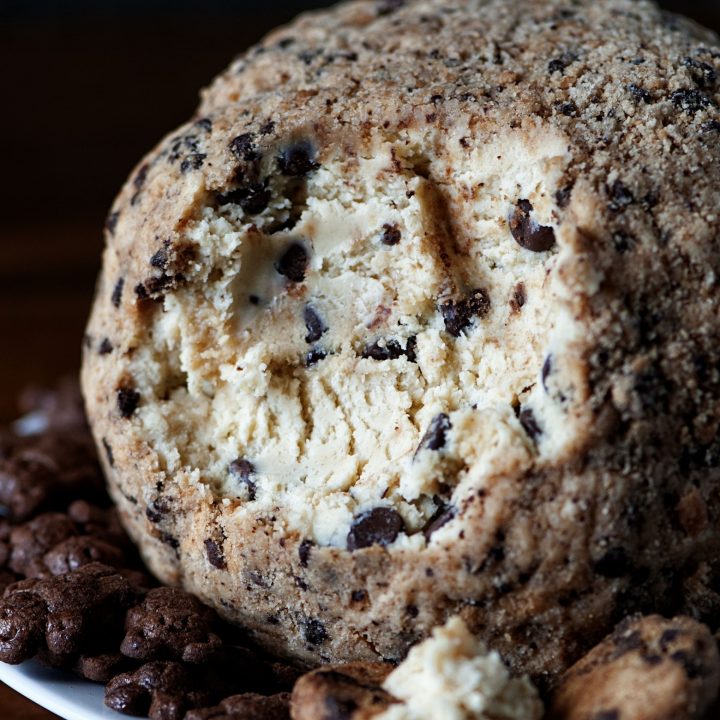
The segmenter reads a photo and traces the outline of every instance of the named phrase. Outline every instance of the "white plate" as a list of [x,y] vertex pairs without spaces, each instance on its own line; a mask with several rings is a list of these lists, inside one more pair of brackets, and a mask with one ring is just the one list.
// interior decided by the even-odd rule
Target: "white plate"
[[19,693],[39,705],[67,720],[117,720],[123,716],[107,708],[103,703],[104,693],[104,685],[82,680],[70,673],[44,667],[35,661],[31,661],[15,666],[0,662],[0,680]]

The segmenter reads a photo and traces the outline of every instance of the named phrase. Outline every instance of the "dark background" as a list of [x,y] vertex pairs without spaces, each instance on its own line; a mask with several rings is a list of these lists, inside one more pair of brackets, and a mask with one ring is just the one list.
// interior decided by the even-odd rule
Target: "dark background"
[[[307,8],[331,4],[320,0],[173,1],[169,0],[0,0],[0,149],[0,422],[13,416],[16,388],[27,382],[50,382],[60,374],[77,370],[80,340],[99,262],[104,217],[117,190],[136,161],[164,134],[193,114],[199,90],[237,54],[273,27]],[[720,0],[662,3],[668,8],[682,11],[720,30]]]

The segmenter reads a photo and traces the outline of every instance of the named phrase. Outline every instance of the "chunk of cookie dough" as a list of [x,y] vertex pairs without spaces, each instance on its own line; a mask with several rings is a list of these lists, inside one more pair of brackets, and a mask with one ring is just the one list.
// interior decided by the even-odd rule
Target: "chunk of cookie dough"
[[[300,664],[402,661],[410,648],[456,614],[519,675],[528,672],[545,688],[631,611],[678,613],[697,564],[714,557],[720,536],[720,315],[717,304],[720,269],[720,148],[714,128],[720,121],[720,42],[711,32],[665,13],[648,0],[358,0],[299,18],[242,55],[205,91],[197,114],[140,162],[112,207],[101,276],[84,347],[82,384],[93,433],[121,517],[153,572],[166,584],[181,586],[248,631],[259,647]],[[692,590],[694,606],[718,604]]]
[[717,699],[720,686],[720,657],[715,639],[706,627],[687,617],[677,617],[671,620],[655,616],[625,620],[607,638],[567,671],[553,698],[548,716],[549,720],[584,720],[591,717],[612,720],[701,720]]

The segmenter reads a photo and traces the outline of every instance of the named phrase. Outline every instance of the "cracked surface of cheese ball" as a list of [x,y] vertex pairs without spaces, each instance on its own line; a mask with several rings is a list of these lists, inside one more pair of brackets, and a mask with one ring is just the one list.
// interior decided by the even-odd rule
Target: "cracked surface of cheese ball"
[[683,581],[718,550],[719,330],[717,292],[720,181],[720,48],[717,37],[642,0],[361,1],[299,18],[238,58],[204,93],[197,115],[142,160],[114,204],[83,365],[83,384],[90,420],[122,518],[153,571],[165,582],[180,584],[250,631],[260,645],[301,662],[396,660],[454,613],[516,669],[548,685],[628,611],[672,612],[683,605]]

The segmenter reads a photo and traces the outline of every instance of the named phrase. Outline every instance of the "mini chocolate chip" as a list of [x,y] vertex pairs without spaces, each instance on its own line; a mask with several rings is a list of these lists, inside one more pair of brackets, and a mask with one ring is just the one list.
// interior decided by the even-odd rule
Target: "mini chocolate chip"
[[673,92],[671,96],[671,100],[675,106],[681,109],[688,114],[694,114],[705,108],[709,107],[712,103],[709,97],[698,90],[685,89],[681,89]]
[[654,102],[654,98],[652,94],[647,90],[635,84],[628,84],[627,89],[635,99],[640,100],[647,104],[651,104]]
[[703,132],[715,132],[720,133],[720,121],[716,120],[712,120],[702,124],[701,128]]
[[438,413],[431,421],[419,444],[418,450],[425,449],[436,451],[444,447],[447,440],[447,433],[452,427],[448,414],[442,413]]
[[176,550],[179,548],[180,544],[177,538],[166,532],[160,534],[160,539],[162,543],[166,544]]
[[149,294],[147,289],[144,284],[140,283],[135,286],[134,291],[137,298],[141,300],[145,300],[149,298]]
[[682,59],[682,64],[689,69],[691,76],[697,85],[704,89],[710,88],[714,86],[717,80],[717,72],[715,68],[708,63],[696,60],[690,57],[686,57]]
[[571,184],[558,190],[555,195],[555,198],[559,208],[564,209],[568,206],[571,198],[573,188]]
[[214,540],[209,538],[204,541],[204,543],[208,560],[211,565],[218,569],[224,570],[227,566],[223,551],[219,544]]
[[615,709],[611,709],[609,710],[602,710],[594,714],[589,720],[620,720],[620,714],[619,710]]
[[404,527],[403,519],[394,509],[386,507],[376,507],[357,516],[354,520],[347,536],[347,549],[351,551],[372,546],[376,544],[384,547],[394,542]]
[[566,67],[566,65],[563,59],[554,59],[548,62],[548,73],[552,74],[556,72],[563,73]]
[[392,339],[378,340],[371,344],[366,346],[361,355],[364,358],[369,358],[378,361],[393,360],[403,356],[405,352],[397,340]]
[[254,135],[251,133],[245,133],[236,137],[230,141],[229,146],[230,150],[238,159],[250,162],[256,160],[259,156],[254,141]]
[[108,463],[110,467],[114,467],[114,457],[113,453],[112,448],[106,438],[102,437],[102,443],[107,459]]
[[533,210],[533,206],[528,200],[522,199],[518,203],[509,221],[510,229],[513,237],[519,245],[528,250],[535,252],[541,252],[549,250],[553,247],[556,241],[554,230],[550,227],[540,225],[532,219],[530,215]]
[[256,295],[252,294],[248,296],[248,298],[250,304],[258,306],[260,302],[260,298]]
[[562,103],[558,106],[559,111],[565,116],[570,117],[577,117],[579,111],[577,106],[574,101],[570,101]]
[[112,353],[113,349],[113,346],[111,342],[108,338],[104,338],[99,345],[98,350],[99,355],[106,355]]
[[256,497],[256,484],[252,478],[255,474],[255,468],[253,464],[245,458],[239,457],[231,462],[228,467],[229,471],[234,478],[245,484],[248,490],[248,497],[250,501],[254,501]]
[[180,170],[182,174],[186,174],[191,171],[199,169],[203,165],[206,158],[206,154],[198,153],[192,153],[183,160],[180,166]]
[[299,546],[298,552],[300,561],[300,565],[305,568],[308,564],[312,549],[314,545],[313,541],[306,539],[304,539]]
[[617,180],[609,188],[610,201],[609,206],[610,210],[614,212],[622,212],[627,207],[635,202],[635,198],[633,194],[621,180]]
[[629,633],[623,634],[614,639],[617,649],[617,658],[624,654],[640,649],[644,649],[646,645],[638,631],[634,631]]
[[206,117],[205,118],[201,118],[196,121],[195,124],[197,127],[205,132],[210,132],[212,129],[212,120]]
[[541,379],[544,390],[548,393],[547,379],[552,371],[552,356],[553,355],[549,354],[545,359],[541,372]]
[[351,594],[351,598],[352,602],[364,602],[367,598],[367,592],[364,590],[354,590]]
[[278,157],[278,165],[283,175],[298,177],[303,176],[316,169],[320,166],[315,159],[315,152],[313,146],[307,141],[302,141],[291,145],[284,149]]
[[393,13],[405,5],[405,0],[380,0],[377,5],[376,10],[378,16],[385,16]]
[[320,645],[328,639],[328,634],[323,623],[315,619],[309,619],[303,625],[303,633],[306,641],[311,645]]
[[118,408],[122,417],[127,419],[133,415],[140,401],[140,393],[135,389],[128,387],[121,387],[116,390]]
[[669,649],[669,645],[672,643],[682,634],[680,630],[676,628],[669,628],[664,631],[661,635],[659,643],[660,649],[665,653]]
[[321,337],[328,329],[314,308],[309,304],[304,307],[304,320],[307,331],[305,338],[306,343],[311,344],[319,340]]
[[662,663],[663,660],[661,656],[656,654],[646,654],[648,653],[642,655],[642,660],[650,666],[656,666]]
[[145,162],[139,169],[133,180],[133,184],[135,188],[139,191],[143,186],[146,180],[149,169],[149,164]]
[[453,519],[457,515],[457,510],[454,506],[442,505],[438,509],[428,522],[423,529],[423,533],[426,541],[429,541],[433,533],[438,530]]
[[327,352],[321,348],[314,348],[308,352],[305,358],[305,363],[306,367],[310,367],[316,364],[321,360],[327,357]]
[[462,299],[458,301],[450,300],[440,305],[439,310],[442,314],[446,330],[454,337],[459,337],[463,330],[471,324],[474,318],[482,318],[487,314],[490,308],[490,300],[486,291],[482,289],[475,289],[469,293]]
[[692,679],[703,676],[706,672],[702,662],[687,651],[679,650],[670,655],[670,659],[682,666],[688,678]]
[[120,277],[117,281],[113,289],[111,297],[111,301],[114,307],[119,308],[121,302],[124,285],[124,278]]
[[163,513],[157,505],[155,501],[152,501],[146,508],[145,514],[148,520],[153,523],[157,524],[161,522],[163,517]]
[[532,408],[527,407],[521,410],[518,416],[521,425],[529,437],[534,441],[542,434],[542,430],[536,419]]
[[418,617],[419,613],[419,609],[414,605],[411,604],[406,606],[406,612],[409,617],[414,618]]
[[105,224],[106,229],[110,235],[114,235],[120,213],[119,211],[115,211],[110,213],[107,218]]
[[150,259],[150,266],[163,270],[167,269],[168,259],[168,255],[167,248],[165,247],[157,251]]
[[381,239],[382,244],[389,246],[397,245],[401,239],[401,232],[397,226],[393,224],[383,224],[383,232]]
[[275,128],[275,122],[271,120],[263,124],[260,129],[260,133],[263,135],[268,135],[274,132]]
[[307,252],[301,244],[293,242],[275,264],[276,272],[294,282],[299,282],[304,281],[308,262]]
[[617,578],[625,576],[629,569],[629,564],[626,551],[621,547],[613,547],[608,550],[599,560],[594,563],[594,569],[599,575],[609,578]]
[[407,340],[406,344],[405,353],[408,362],[417,362],[416,352],[417,352],[417,336],[410,336]]
[[224,194],[217,195],[217,201],[219,205],[235,204],[240,206],[245,213],[252,215],[257,215],[264,211],[267,207],[271,199],[271,193],[264,183],[250,183]]

